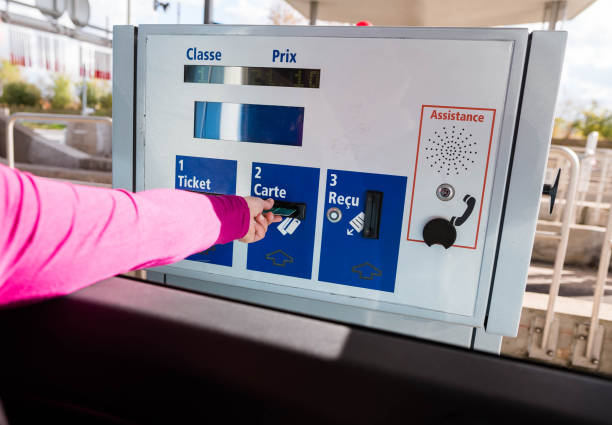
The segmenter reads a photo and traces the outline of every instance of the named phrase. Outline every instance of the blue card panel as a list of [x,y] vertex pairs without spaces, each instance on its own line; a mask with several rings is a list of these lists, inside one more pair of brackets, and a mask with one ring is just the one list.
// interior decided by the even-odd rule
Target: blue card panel
[[[318,279],[322,281],[389,292],[394,291],[407,180],[407,177],[334,170],[328,170],[325,201],[325,215],[323,228],[319,274]],[[363,227],[365,219],[366,191],[377,191],[383,193],[378,240],[363,237]]]
[[247,260],[247,269],[309,279],[311,279],[313,256],[319,178],[320,169],[315,168],[259,163],[252,163],[251,195],[259,197],[306,204],[306,211],[305,218],[301,220],[286,218],[280,223],[272,224],[263,240],[249,245]]
[[[176,155],[175,188],[204,193],[228,194],[232,195],[236,193],[237,161],[229,160],[182,156]],[[192,255],[186,259],[189,260],[232,267],[233,254],[233,242],[225,244],[215,245],[203,252]]]

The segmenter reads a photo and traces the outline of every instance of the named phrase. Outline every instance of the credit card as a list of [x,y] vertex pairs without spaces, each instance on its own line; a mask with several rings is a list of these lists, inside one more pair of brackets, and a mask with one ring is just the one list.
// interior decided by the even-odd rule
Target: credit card
[[288,217],[295,213],[298,210],[294,209],[278,207],[273,207],[273,208],[269,210],[265,210],[264,213],[272,212],[273,214],[278,215],[284,217]]

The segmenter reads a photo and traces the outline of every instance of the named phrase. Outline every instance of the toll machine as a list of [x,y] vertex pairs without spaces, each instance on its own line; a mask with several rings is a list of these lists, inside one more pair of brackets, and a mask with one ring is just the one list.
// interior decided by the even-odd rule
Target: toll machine
[[235,243],[214,246],[177,264],[149,271],[149,277],[162,283],[303,314],[495,352],[499,350],[502,336],[517,332],[540,200],[566,38],[563,32],[529,32],[525,29],[198,26],[145,25],[114,27],[113,185],[128,189],[174,188],[204,193],[250,195],[275,198],[285,218],[271,227],[265,240],[250,245]]

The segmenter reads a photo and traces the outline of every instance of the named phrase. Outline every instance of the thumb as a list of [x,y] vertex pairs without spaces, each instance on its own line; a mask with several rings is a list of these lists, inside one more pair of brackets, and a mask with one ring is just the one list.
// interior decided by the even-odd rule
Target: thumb
[[274,200],[272,198],[268,198],[268,199],[263,201],[263,210],[268,210],[272,208],[274,204]]

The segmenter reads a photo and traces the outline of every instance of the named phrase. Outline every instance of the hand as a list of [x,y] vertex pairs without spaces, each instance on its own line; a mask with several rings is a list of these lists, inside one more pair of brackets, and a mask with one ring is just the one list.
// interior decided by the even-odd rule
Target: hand
[[260,198],[247,196],[248,197],[244,197],[248,205],[250,213],[250,221],[248,233],[239,241],[249,243],[256,242],[264,238],[268,227],[272,223],[276,223],[281,221],[283,217],[275,215],[271,212],[263,214],[263,210],[268,210],[272,208],[274,204],[274,200],[270,198],[266,200]]

